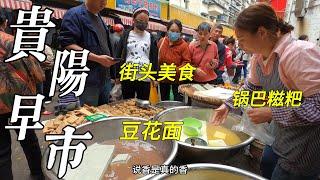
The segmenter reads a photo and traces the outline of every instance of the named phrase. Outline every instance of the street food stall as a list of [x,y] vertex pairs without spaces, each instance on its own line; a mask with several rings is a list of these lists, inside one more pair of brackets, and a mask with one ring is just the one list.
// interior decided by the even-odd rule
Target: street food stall
[[[185,9],[164,1],[155,0],[143,1],[119,0],[115,1],[75,0],[66,3],[62,0],[0,0],[0,7],[0,85],[0,177],[5,180],[30,178],[56,180],[104,180],[194,179],[265,179],[259,176],[275,179],[285,176],[306,179],[318,179],[320,160],[316,157],[320,144],[317,136],[320,132],[320,98],[319,48],[310,42],[293,39],[291,32],[294,28],[277,17],[277,13],[267,4],[258,3],[245,8],[238,16],[233,28],[216,26],[213,30],[207,20],[213,20],[213,16],[202,17],[195,13],[190,13],[187,7],[196,7],[185,1]],[[235,85],[228,82],[231,76],[227,69],[236,68],[241,78],[242,65],[246,76],[246,64],[250,62],[250,74],[244,84]],[[232,34],[236,32],[241,50],[234,48],[235,40],[231,39],[226,48],[218,42],[221,35]],[[198,36],[199,45],[184,43],[185,36]],[[204,66],[210,73],[202,73],[209,79],[197,81],[194,77],[197,73],[201,74]],[[118,23],[134,29],[121,28],[108,31],[111,26],[118,27]],[[225,85],[214,85],[220,78],[221,73]],[[193,45],[199,46],[199,52],[191,53]],[[156,32],[165,38],[161,40],[154,38]],[[223,73],[226,65],[229,79]],[[223,62],[223,56],[233,58]],[[197,33],[193,28],[200,24]],[[160,61],[171,59],[166,64]],[[205,56],[207,52],[211,53],[210,57]],[[249,53],[253,55],[251,59],[247,56]],[[12,138],[11,131],[17,135]],[[301,57],[306,64],[300,63]]]
[[151,106],[147,108],[142,108],[137,105],[136,100],[132,99],[133,100],[124,100],[109,104],[96,107],[85,105],[79,109],[71,111],[64,115],[58,115],[55,119],[49,120],[44,122],[45,126],[43,130],[44,134],[61,134],[62,130],[65,126],[70,125],[76,127],[82,124],[90,122],[87,117],[93,116],[98,114],[101,115],[99,118],[115,117],[136,117],[143,118],[149,120],[153,119],[154,116],[164,110],[157,107]]
[[[119,140],[123,133],[122,126],[124,122],[146,122],[149,120],[135,117],[113,117],[97,122],[84,124],[78,127],[77,133],[83,133],[90,131],[93,137],[91,140],[86,142],[87,148],[82,164],[78,168],[74,169],[68,168],[65,180],[72,179],[148,179],[154,175],[150,173],[136,174],[132,173],[132,169],[134,165],[158,165],[156,166],[165,165],[169,165],[175,158],[178,146],[176,141],[171,140],[165,141],[154,141],[148,140],[144,141],[142,136],[143,124],[139,125],[139,135],[140,140]],[[44,154],[43,163],[43,168],[46,175],[49,179],[56,180],[59,169],[59,162],[63,156],[60,153],[58,156],[52,170],[47,170],[46,167],[49,155],[49,149],[47,149]],[[69,155],[69,159],[74,159],[74,154]],[[163,132],[163,127],[159,132]]]
[[[200,173],[203,178],[213,175],[224,177],[250,177],[250,179],[264,179],[259,176],[234,167],[233,161],[239,167],[245,157],[243,153],[248,150],[248,147],[255,139],[244,133],[232,131],[232,127],[236,124],[240,122],[240,116],[235,114],[229,114],[227,122],[220,126],[213,126],[208,122],[215,111],[208,106],[213,105],[217,106],[222,103],[230,95],[230,91],[235,91],[238,87],[226,87],[220,86],[187,84],[189,85],[180,85],[179,91],[207,105],[207,108],[196,106],[186,106],[183,102],[169,101],[160,102],[154,106],[136,99],[124,100],[96,107],[86,105],[77,110],[71,111],[64,115],[60,115],[52,120],[45,121],[44,134],[63,134],[63,128],[69,125],[77,128],[77,133],[89,131],[93,136],[92,140],[86,141],[87,151],[84,155],[91,158],[84,159],[82,165],[76,170],[67,169],[66,179],[77,179],[77,177],[95,177],[102,179],[108,179],[117,178],[122,179],[125,177],[133,179],[162,179],[183,178],[184,176],[174,176],[167,174],[156,173],[144,174],[132,174],[134,165],[161,165],[169,168],[173,165],[185,165],[189,170],[188,176],[192,177]],[[144,141],[138,140],[122,140],[118,138],[124,133],[123,122],[140,122],[165,122],[169,121],[178,122],[183,122],[181,131],[180,140],[153,141],[149,140]],[[44,172],[49,179],[57,179],[58,165],[56,163],[50,171],[46,169]],[[43,157],[43,167],[45,168],[48,160],[49,148],[47,148]],[[142,124],[139,124],[139,139],[143,138],[142,131]],[[92,161],[98,157],[95,156],[103,157],[107,160]],[[102,166],[90,165],[91,162],[100,163]],[[161,134],[164,130],[164,126],[161,124]],[[210,91],[210,93],[204,93],[200,91]],[[99,175],[92,176],[93,172]],[[230,166],[218,165],[220,164],[226,164]],[[71,160],[73,155],[68,155]],[[210,163],[208,164],[196,164],[198,163]],[[91,171],[85,169],[96,169]],[[61,155],[57,157],[60,159]]]
[[209,107],[217,107],[221,105],[227,99],[231,97],[232,97],[233,93],[240,88],[240,85],[222,85],[202,84],[185,84],[179,86],[179,92],[184,95],[185,99],[185,102],[190,102],[188,99],[191,99],[191,104],[196,106]]

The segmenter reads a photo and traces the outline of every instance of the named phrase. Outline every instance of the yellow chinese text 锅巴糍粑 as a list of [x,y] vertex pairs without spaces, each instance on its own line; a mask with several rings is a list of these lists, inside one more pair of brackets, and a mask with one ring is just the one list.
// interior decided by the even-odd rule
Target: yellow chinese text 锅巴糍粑
[[251,104],[250,102],[251,107],[261,107],[265,106],[266,102],[265,103],[266,95],[266,91],[253,91],[252,93],[251,100]]
[[244,91],[235,91],[233,94],[233,103],[234,107],[244,107],[248,106],[249,102],[249,96],[250,92],[248,91],[242,90]]

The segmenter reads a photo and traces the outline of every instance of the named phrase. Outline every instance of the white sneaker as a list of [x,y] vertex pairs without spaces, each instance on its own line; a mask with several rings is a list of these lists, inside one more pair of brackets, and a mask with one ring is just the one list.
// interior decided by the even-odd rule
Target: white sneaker
[[53,101],[46,101],[43,103],[48,104],[49,104]]

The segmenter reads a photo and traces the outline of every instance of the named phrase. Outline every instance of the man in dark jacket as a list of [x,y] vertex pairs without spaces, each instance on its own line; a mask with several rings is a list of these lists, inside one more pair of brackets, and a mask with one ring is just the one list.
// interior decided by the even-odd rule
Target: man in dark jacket
[[68,10],[63,19],[59,39],[60,44],[63,48],[77,50],[81,50],[86,49],[90,51],[88,58],[87,66],[90,70],[86,82],[86,86],[84,92],[80,98],[80,103],[95,106],[106,104],[108,99],[109,93],[105,91],[105,86],[107,79],[110,81],[110,76],[114,75],[114,73],[110,73],[110,67],[116,63],[112,57],[112,46],[110,42],[109,31],[99,14],[99,12],[105,8],[106,2],[105,0],[87,0],[86,3]]
[[215,25],[211,32],[211,36],[210,40],[211,40],[217,44],[219,57],[219,64],[217,68],[215,70],[216,75],[217,73],[217,78],[214,83],[215,84],[224,84],[224,82],[222,78],[222,75],[224,72],[223,68],[224,70],[225,51],[225,45],[219,41],[219,39],[222,35],[223,29],[222,25]]

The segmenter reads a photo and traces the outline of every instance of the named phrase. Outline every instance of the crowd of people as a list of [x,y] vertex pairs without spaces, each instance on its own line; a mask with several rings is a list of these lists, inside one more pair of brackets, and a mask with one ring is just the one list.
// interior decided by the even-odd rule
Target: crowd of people
[[[121,84],[122,94],[122,99],[127,99],[136,98],[144,100],[149,100],[151,85],[160,86],[159,90],[161,95],[160,100],[169,100],[171,91],[173,92],[174,100],[182,101],[182,97],[178,90],[178,86],[183,83],[200,83],[223,84],[226,80],[236,84],[240,83],[242,73],[246,79],[247,70],[247,66],[250,55],[247,54],[236,45],[236,39],[232,37],[222,37],[223,30],[223,26],[217,24],[213,26],[205,22],[198,25],[196,38],[191,42],[186,41],[182,31],[182,24],[180,20],[174,19],[168,22],[167,27],[167,33],[159,37],[156,33],[148,31],[149,11],[144,8],[139,8],[134,11],[132,16],[134,24],[131,28],[126,29],[120,24],[116,24],[109,30],[105,24],[103,24],[101,18],[98,14],[102,7],[96,5],[91,5],[88,0],[88,3],[72,9],[67,12],[62,22],[59,41],[63,48],[72,49],[79,49],[79,46],[90,51],[89,61],[88,66],[91,70],[88,77],[84,93],[80,98],[80,103],[97,106],[108,103],[110,98],[110,92],[114,84]],[[173,63],[176,67],[177,74],[173,81],[166,79],[160,83],[150,79],[146,79],[142,81],[133,81],[127,80],[120,82],[119,77],[120,68],[123,63],[132,63],[141,65],[146,64],[152,64],[152,71],[159,71],[161,65],[165,64],[169,65]],[[189,63],[195,68],[193,82],[187,81],[183,82],[179,81],[179,69]],[[228,72],[228,78],[224,80],[222,76],[224,72]],[[115,65],[113,59],[120,59],[121,63]],[[80,15],[80,12],[86,13],[86,16]],[[141,78],[138,74],[137,79]]]
[[[263,4],[252,5],[240,13],[235,24],[236,39],[232,37],[223,37],[223,26],[217,24],[213,26],[205,21],[196,28],[197,34],[191,43],[187,41],[182,32],[183,27],[180,20],[174,19],[168,22],[166,35],[159,37],[148,31],[149,11],[144,8],[138,8],[133,13],[133,26],[127,30],[120,23],[109,28],[102,19],[99,13],[105,6],[105,1],[86,0],[86,3],[68,10],[64,16],[61,26],[58,42],[62,49],[73,50],[90,50],[87,66],[90,69],[83,94],[78,98],[72,93],[64,97],[59,97],[59,103],[64,106],[74,103],[74,107],[85,105],[97,106],[109,103],[110,93],[113,85],[121,84],[122,98],[127,99],[136,98],[144,100],[149,100],[151,86],[159,86],[162,101],[169,100],[171,89],[176,101],[182,101],[183,97],[178,91],[178,87],[183,83],[213,84],[217,85],[226,83],[235,84],[244,84],[242,89],[251,90],[301,90],[304,94],[304,100],[300,108],[259,108],[248,112],[249,117],[256,123],[267,122],[274,122],[276,131],[276,139],[272,147],[266,147],[261,165],[263,176],[272,179],[313,179],[319,173],[320,161],[317,157],[317,152],[320,148],[320,142],[317,138],[320,134],[320,99],[319,95],[320,85],[320,55],[319,48],[307,41],[308,37],[304,35],[297,40],[293,39],[290,32],[293,28],[278,18],[270,6]],[[15,94],[25,95],[48,94],[54,53],[48,46],[44,52],[47,56],[46,62],[40,64],[31,57],[20,61],[4,63],[4,60],[11,56],[15,37],[5,32],[6,26],[6,18],[1,16],[0,21],[0,124],[0,175],[6,179],[12,179],[10,137],[9,131],[4,128],[11,116]],[[158,71],[163,64],[176,64],[177,74],[173,81],[166,80],[159,82],[149,79],[141,81],[120,81],[120,70],[123,63],[152,64],[152,71]],[[28,130],[25,140],[21,144],[26,155],[32,175],[37,178],[43,178],[40,163],[41,155],[37,138],[33,130]],[[224,121],[229,111],[233,109],[232,99],[230,99],[217,110],[211,122],[219,124]],[[179,69],[189,63],[195,68],[193,81],[179,82]],[[51,114],[43,108],[43,115]],[[46,100],[51,101],[50,96],[46,95]]]

